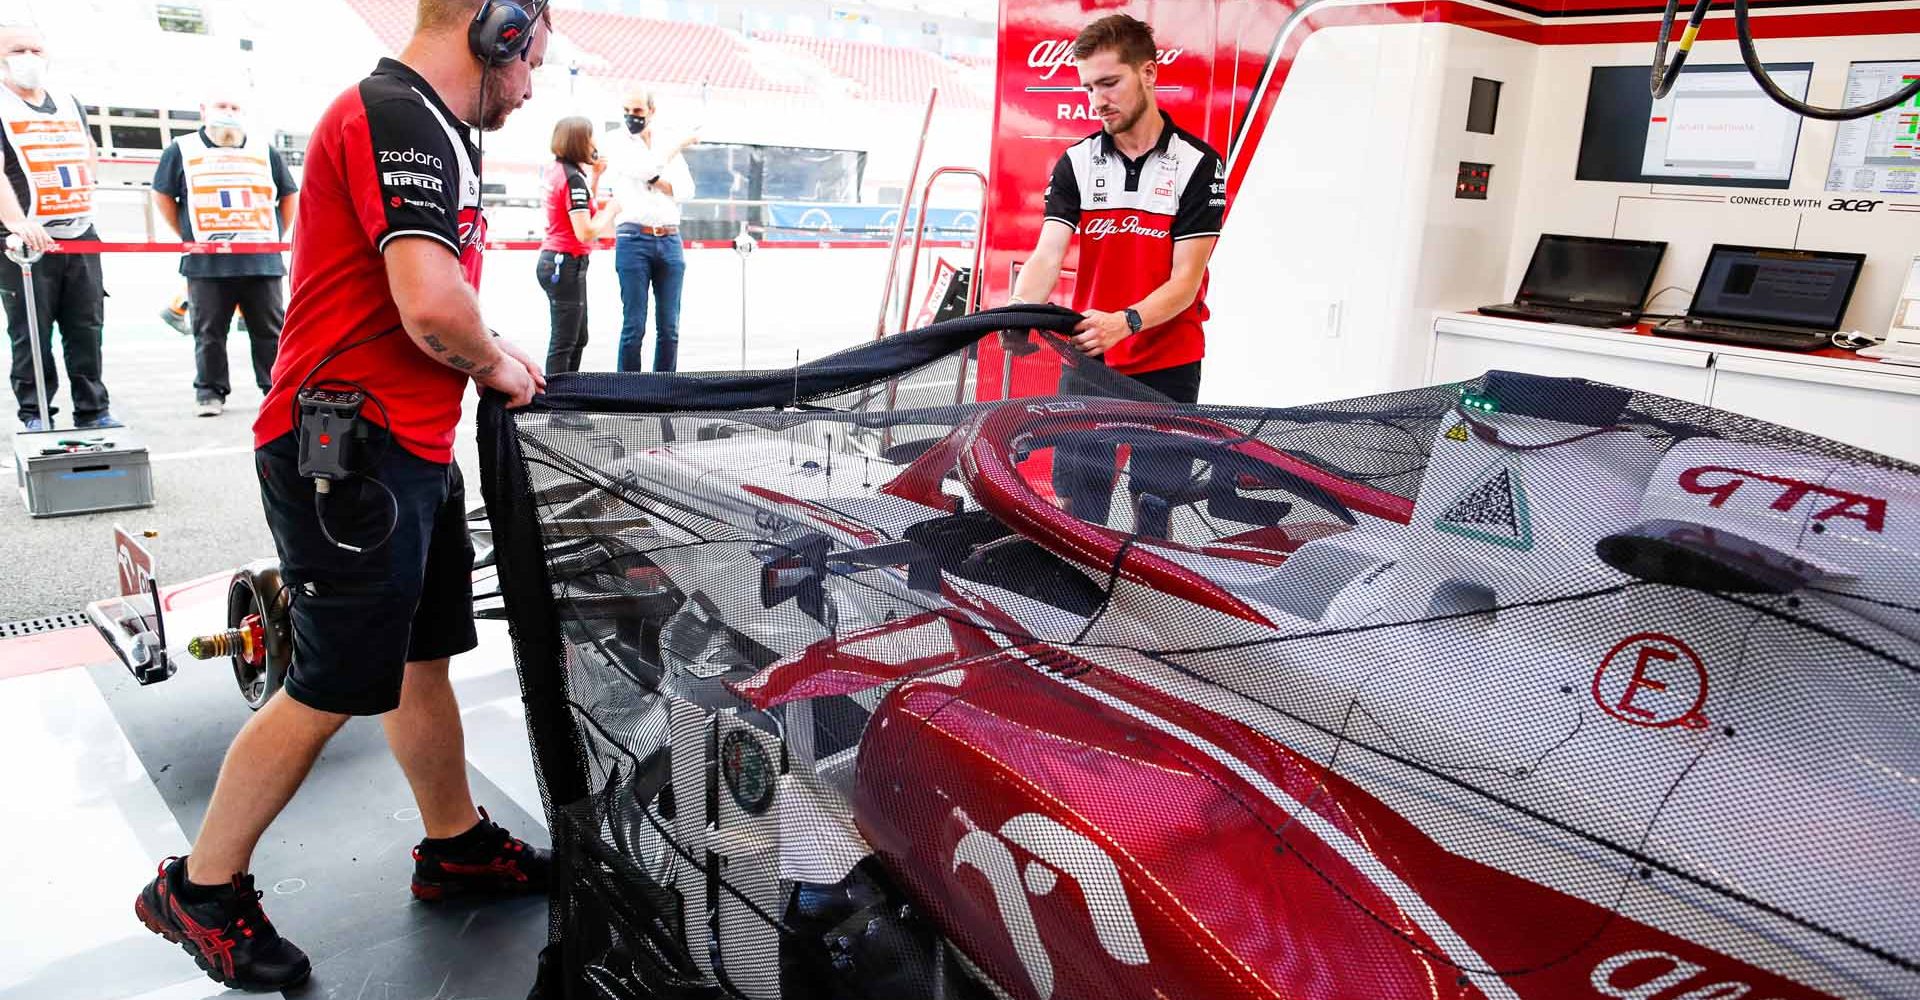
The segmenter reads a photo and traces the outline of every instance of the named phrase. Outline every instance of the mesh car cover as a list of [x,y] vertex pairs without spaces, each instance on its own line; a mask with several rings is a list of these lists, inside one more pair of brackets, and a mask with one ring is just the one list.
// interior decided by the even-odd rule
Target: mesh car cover
[[1070,330],[1070,313],[1033,307],[995,311],[887,339],[782,373],[558,376],[532,409],[482,408],[483,464],[496,553],[559,870],[539,991],[565,998],[1626,998],[1637,1000],[1920,996],[1920,560],[1920,468],[1725,412],[1594,383],[1493,372],[1469,382],[1289,410],[1174,405],[1042,334],[1033,344],[1065,367],[1062,396],[975,403],[969,347],[1002,329]]

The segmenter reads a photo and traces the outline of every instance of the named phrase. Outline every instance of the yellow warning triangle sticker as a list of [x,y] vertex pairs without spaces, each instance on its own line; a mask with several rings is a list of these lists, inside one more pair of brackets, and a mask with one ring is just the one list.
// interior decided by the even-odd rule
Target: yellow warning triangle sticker
[[1452,441],[1463,442],[1468,440],[1468,434],[1464,423],[1454,425],[1445,435],[1445,438]]

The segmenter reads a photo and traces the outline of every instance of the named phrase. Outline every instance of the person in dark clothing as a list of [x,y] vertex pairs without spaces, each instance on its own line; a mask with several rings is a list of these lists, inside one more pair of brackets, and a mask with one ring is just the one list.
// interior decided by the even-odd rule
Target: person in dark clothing
[[[468,382],[502,393],[510,407],[526,406],[545,382],[537,361],[486,326],[477,296],[487,235],[476,130],[496,130],[530,97],[552,27],[541,0],[419,0],[415,34],[403,50],[334,100],[310,133],[286,325],[269,395],[254,419],[254,460],[262,502],[287,590],[292,653],[283,682],[233,738],[189,855],[165,860],[135,898],[134,915],[150,930],[190,953],[210,976],[230,988],[281,992],[305,980],[315,964],[266,918],[250,867],[262,836],[295,794],[333,735],[353,716],[380,716],[390,750],[409,782],[425,836],[413,849],[412,895],[428,902],[462,896],[543,893],[552,877],[552,855],[513,836],[479,809],[470,786],[461,711],[449,673],[450,658],[477,646],[466,492],[452,449]],[[303,475],[296,401],[304,388],[349,383],[367,396],[365,460],[338,482]]]
[[[98,157],[83,107],[72,95],[51,93],[45,87],[46,41],[36,27],[0,25],[0,61],[5,71],[0,90],[0,207],[0,240],[17,235],[30,250],[46,254],[58,243],[98,239],[93,224],[93,196],[97,181]],[[38,410],[34,363],[21,271],[9,262],[0,267],[0,299],[4,299],[12,351],[11,381],[21,422],[29,431],[47,429],[43,421],[58,412],[52,401],[59,384],[52,353],[53,329],[59,327],[77,428],[120,427],[109,411],[109,397],[103,382],[101,353],[105,292],[99,254],[52,253],[33,266],[36,319],[48,407],[44,416]]]
[[[244,129],[244,107],[236,96],[219,93],[202,105],[203,129],[174,141],[162,155],[152,184],[156,215],[178,236],[188,242],[229,242],[239,246],[282,242],[297,209],[297,187],[279,151]],[[179,268],[188,281],[188,313],[195,344],[195,401],[198,416],[219,416],[230,391],[227,340],[236,306],[244,318],[251,346],[254,381],[264,395],[268,391],[285,313],[284,292],[285,262],[279,252],[239,252],[228,254],[184,254]]]
[[573,115],[556,122],[550,146],[556,161],[546,171],[546,234],[542,243],[536,271],[537,281],[550,300],[551,334],[545,369],[548,374],[578,371],[588,338],[587,270],[594,244],[612,229],[621,209],[617,201],[608,200],[597,213],[593,211],[593,190],[604,164],[598,151],[590,119]]

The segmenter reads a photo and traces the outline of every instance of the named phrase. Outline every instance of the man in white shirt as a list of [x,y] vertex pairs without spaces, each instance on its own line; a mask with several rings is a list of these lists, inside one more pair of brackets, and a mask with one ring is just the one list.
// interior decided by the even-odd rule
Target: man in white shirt
[[640,371],[650,288],[656,305],[656,339],[653,372],[676,371],[680,304],[685,265],[679,231],[681,204],[694,197],[693,180],[682,152],[698,140],[692,134],[672,147],[656,146],[652,124],[657,110],[652,94],[644,90],[633,91],[624,101],[624,121],[629,140],[617,147],[608,176],[608,194],[624,207],[617,221],[615,267],[619,279],[624,315],[618,349],[617,371]]

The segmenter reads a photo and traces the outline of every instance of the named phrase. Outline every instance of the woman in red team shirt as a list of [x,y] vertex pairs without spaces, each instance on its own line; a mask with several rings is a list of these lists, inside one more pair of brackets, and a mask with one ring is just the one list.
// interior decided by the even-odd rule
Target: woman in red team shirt
[[545,201],[547,225],[535,275],[550,301],[551,333],[545,371],[551,373],[578,371],[588,338],[587,272],[592,245],[612,229],[621,207],[611,199],[597,213],[593,212],[593,188],[602,168],[590,120],[574,115],[557,121],[550,144],[556,160],[546,173],[547,192]]

